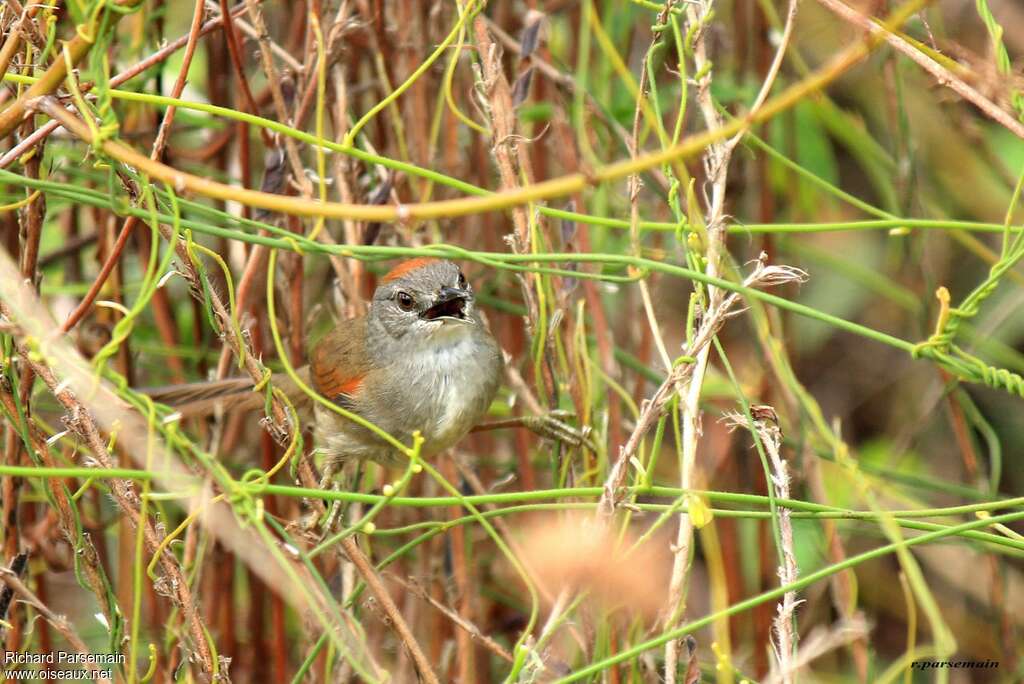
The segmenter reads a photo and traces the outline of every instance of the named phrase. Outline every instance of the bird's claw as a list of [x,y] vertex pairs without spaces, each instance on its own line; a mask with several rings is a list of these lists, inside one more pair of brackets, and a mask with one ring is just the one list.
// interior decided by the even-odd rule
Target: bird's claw
[[550,439],[574,447],[584,447],[591,451],[596,451],[596,447],[591,438],[592,430],[590,426],[575,427],[564,421],[575,416],[572,411],[562,410],[553,410],[541,415],[523,417],[523,424],[526,428],[543,438]]
[[[320,527],[325,535],[329,533],[336,523],[341,513],[341,501],[337,500],[327,502],[327,511],[319,516],[312,516],[308,523],[309,529]],[[341,491],[342,484],[337,477],[338,469],[334,464],[329,462],[324,467],[319,484],[319,489],[327,491]]]

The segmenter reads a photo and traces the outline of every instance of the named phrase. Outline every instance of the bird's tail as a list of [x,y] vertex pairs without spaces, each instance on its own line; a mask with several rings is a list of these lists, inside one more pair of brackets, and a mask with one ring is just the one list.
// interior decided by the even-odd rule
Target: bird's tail
[[262,406],[264,399],[262,394],[253,391],[254,384],[250,378],[233,378],[218,381],[198,382],[143,389],[138,390],[155,401],[169,406],[177,410],[186,418],[211,414],[219,406],[225,410],[234,409],[252,409]]
[[[238,409],[247,410],[263,408],[265,400],[265,391],[254,391],[255,386],[251,378],[231,378],[222,380],[198,382],[151,388],[142,388],[138,390],[155,401],[174,408],[187,418],[212,414],[219,406],[226,411]],[[276,373],[270,378],[274,387],[283,391],[295,408],[305,417],[311,409],[312,403],[308,396],[287,374]],[[296,370],[297,375],[304,384],[310,384],[308,365]]]

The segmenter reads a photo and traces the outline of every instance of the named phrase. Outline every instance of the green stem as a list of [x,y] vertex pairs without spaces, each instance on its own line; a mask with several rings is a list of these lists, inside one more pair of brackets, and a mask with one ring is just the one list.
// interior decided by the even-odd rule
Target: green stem
[[989,519],[972,521],[948,528],[927,533],[911,539],[889,544],[867,552],[852,556],[843,561],[809,574],[797,581],[762,593],[749,599],[738,602],[726,608],[663,633],[659,636],[619,652],[614,655],[580,669],[568,676],[557,680],[557,684],[579,681],[597,674],[616,664],[635,658],[647,651],[661,646],[674,639],[678,639],[718,620],[738,614],[762,604],[779,598],[789,591],[798,591],[840,572],[858,565],[904,549],[958,534],[996,523],[1007,523],[1024,519],[1024,512],[1016,512],[993,517]]

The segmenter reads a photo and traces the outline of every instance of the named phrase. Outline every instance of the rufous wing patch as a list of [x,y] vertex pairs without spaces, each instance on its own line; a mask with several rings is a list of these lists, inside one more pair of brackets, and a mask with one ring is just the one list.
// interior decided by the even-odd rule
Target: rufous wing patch
[[343,379],[335,385],[325,388],[324,394],[330,398],[333,402],[349,410],[354,410],[355,406],[355,396],[362,386],[362,377],[356,378]]
[[311,379],[316,390],[322,395],[346,409],[353,410],[369,369],[365,351],[365,320],[355,319],[342,323],[317,344],[311,355]]
[[398,264],[383,276],[382,281],[389,282],[397,279],[411,272],[419,269],[432,263],[436,263],[440,259],[429,257],[419,257],[404,261]]
[[326,363],[321,364],[313,364],[312,380],[318,392],[327,398],[347,409],[352,409],[354,405],[354,399],[362,387],[364,375],[347,375],[340,367],[332,367]]

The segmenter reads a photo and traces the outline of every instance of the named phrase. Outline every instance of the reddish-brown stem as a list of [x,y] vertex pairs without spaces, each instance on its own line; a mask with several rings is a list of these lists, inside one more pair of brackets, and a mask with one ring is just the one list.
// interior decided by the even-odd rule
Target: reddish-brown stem
[[[227,0],[219,0],[221,12],[223,19],[223,30],[232,64],[235,71],[240,90],[246,107],[251,114],[259,114],[259,108],[251,90],[245,72],[240,41]],[[266,129],[260,128],[264,143],[268,148],[272,146],[270,136]]]
[[[67,60],[59,58],[54,61],[41,78],[37,81],[21,96],[0,113],[0,139],[6,138],[21,122],[28,111],[27,104],[32,99],[50,94],[60,86],[67,74]],[[93,43],[85,38],[79,33],[65,45],[69,59],[72,65],[77,64],[88,52]]]
[[402,642],[414,664],[421,681],[427,684],[439,684],[438,680],[429,662],[373,566],[359,547],[354,537],[348,535],[340,543],[345,553],[353,563],[380,604],[382,609],[391,621],[391,627]]
[[[36,98],[50,94],[59,87],[66,77],[69,62],[72,67],[78,64],[92,48],[93,42],[89,35],[93,27],[87,27],[76,32],[74,38],[64,43],[64,49],[67,53],[67,60],[61,56],[54,60],[45,73],[16,100],[0,113],[0,139],[6,138],[17,126],[28,112],[27,103]],[[123,7],[133,4],[139,0],[115,0],[115,4]]]
[[[618,377],[617,365],[614,359],[612,335],[596,283],[589,279],[582,279],[581,283],[587,308],[591,318],[591,325],[595,336],[599,361],[602,371],[611,377]],[[573,132],[566,119],[559,117],[555,123],[555,132],[561,142],[557,147],[562,153],[562,162],[566,169],[575,172],[582,168]],[[608,452],[614,454],[626,443],[622,427],[622,408],[621,399],[617,393],[611,391],[608,395],[608,436],[609,440]],[[583,230],[578,233],[579,251],[586,253],[591,251],[590,236],[589,231]],[[586,207],[582,194],[576,194],[573,199],[576,207]]]
[[[6,73],[10,62],[21,46],[22,30],[26,25],[31,23],[32,15],[22,9],[20,18],[14,23],[12,23],[8,30],[8,36],[0,50],[0,73]],[[35,8],[32,9],[34,14]]]
[[[150,305],[153,317],[161,339],[169,348],[174,348],[178,343],[178,332],[173,308],[167,290],[159,287],[154,293]],[[133,231],[136,244],[135,248],[140,262],[140,267],[144,270],[148,265],[152,236],[148,230]],[[184,382],[184,364],[178,356],[172,355],[167,357],[167,363],[173,379],[180,382]]]
[[99,272],[83,298],[61,326],[61,332],[68,332],[78,324],[90,310],[96,298],[106,282],[118,261],[137,221],[136,217],[130,215],[126,220],[113,245],[102,265]]
[[[465,528],[460,525],[451,531],[451,542],[452,568],[455,581],[457,614],[460,618],[469,623],[473,623],[473,591],[466,554]],[[459,629],[456,634],[457,681],[470,684],[476,681],[474,662],[474,644],[469,632]],[[442,473],[449,482],[458,482],[459,475],[455,464],[450,456],[442,462]],[[449,507],[449,517],[456,519],[463,513],[460,506]]]
[[[153,66],[162,62],[182,48],[190,40],[191,32],[169,43],[151,55],[111,78],[110,87],[117,87],[130,80]],[[5,168],[18,159],[27,151],[58,129],[61,124],[57,121],[50,121],[37,129],[28,137],[12,148],[0,158],[0,169]],[[219,27],[222,22],[222,18],[218,17],[203,24],[199,32],[199,36],[203,36]],[[244,5],[234,8],[233,17],[245,11]],[[83,93],[91,89],[91,84],[86,83],[80,86]]]
[[[128,216],[112,248],[95,279],[83,299],[61,327],[63,332],[69,331],[89,312],[99,292],[103,287],[120,258],[128,239],[138,221],[136,216]],[[172,98],[179,98],[186,84],[188,71],[202,30],[203,0],[197,0],[181,66],[171,94]],[[156,137],[150,157],[154,160],[159,160],[162,155],[176,111],[176,107],[168,106]]]
[[[20,266],[21,276],[33,285],[38,292],[37,269],[45,208],[45,197],[38,193],[21,214],[25,237],[20,252]],[[7,477],[3,479],[3,500],[2,504],[4,535],[4,561],[9,561],[21,550],[19,542],[21,538],[18,520],[19,497],[23,478]],[[26,364],[19,371],[18,402],[26,422],[31,425],[31,389],[35,379],[34,370]],[[5,442],[5,464],[17,465],[22,458],[23,450],[13,426],[8,426]],[[31,178],[38,178],[40,174],[40,153],[26,161],[26,175]],[[23,624],[20,620],[12,620],[15,626],[12,637],[19,640]],[[25,123],[24,128],[29,129],[32,124],[31,120]],[[8,412],[13,416],[17,412]]]

